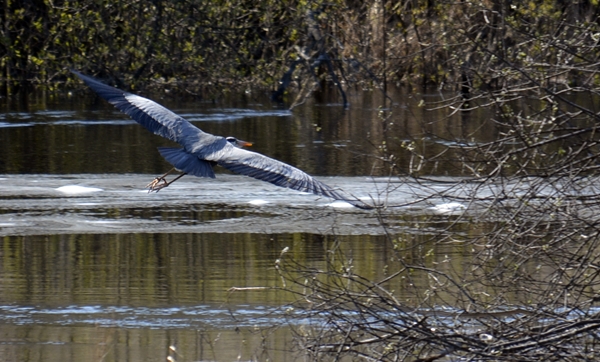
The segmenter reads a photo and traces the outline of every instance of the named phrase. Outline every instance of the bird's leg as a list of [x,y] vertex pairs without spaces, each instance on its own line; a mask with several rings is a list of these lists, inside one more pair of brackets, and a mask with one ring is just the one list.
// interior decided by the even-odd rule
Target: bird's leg
[[167,183],[166,176],[177,170],[174,168],[168,171],[168,172],[161,176],[156,177],[154,180],[147,185],[145,186],[150,190],[147,192],[157,192],[164,188],[168,186],[185,175],[187,173],[183,173],[171,181]]
[[161,176],[156,177],[154,180],[144,187],[151,189],[149,190],[152,191],[153,191],[157,185],[161,182],[162,182],[165,184],[167,183],[166,178],[166,177],[174,171],[175,171],[175,168],[173,168]]
[[161,184],[157,184],[149,188],[149,192],[157,192],[166,187],[167,187],[185,175],[187,174],[183,173],[182,173],[174,179],[168,182],[163,178]]

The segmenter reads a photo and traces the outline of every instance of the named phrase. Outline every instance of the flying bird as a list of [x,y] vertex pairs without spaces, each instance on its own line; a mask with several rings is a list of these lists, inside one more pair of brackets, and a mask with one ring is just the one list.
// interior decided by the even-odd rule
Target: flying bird
[[186,120],[166,108],[151,100],[105,84],[96,79],[71,70],[95,92],[118,109],[155,134],[180,144],[183,148],[158,147],[159,153],[182,174],[167,183],[166,178],[173,170],[154,179],[147,187],[152,191],[158,191],[187,174],[199,177],[215,178],[213,167],[218,165],[236,173],[252,177],[278,186],[344,201],[364,210],[373,208],[358,199],[323,183],[297,168],[255,152],[241,148],[252,144],[232,137],[221,137],[204,132]]

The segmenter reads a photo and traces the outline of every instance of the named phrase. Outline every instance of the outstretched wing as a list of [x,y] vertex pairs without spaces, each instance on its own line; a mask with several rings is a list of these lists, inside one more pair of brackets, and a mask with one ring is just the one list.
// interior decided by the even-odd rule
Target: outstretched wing
[[71,70],[99,95],[120,110],[128,115],[153,133],[179,143],[184,146],[185,150],[165,148],[159,150],[164,157],[177,168],[183,171],[197,176],[214,177],[210,162],[214,162],[234,172],[268,182],[275,185],[301,191],[308,192],[348,202],[359,208],[372,208],[353,197],[348,196],[315,179],[299,169],[257,153],[237,148],[230,144],[225,138],[211,135],[203,132],[181,117],[153,101],[118,89],[107,85],[93,78]]
[[180,148],[160,147],[158,149],[163,157],[177,169],[184,173],[199,177],[203,177],[216,178],[210,162],[200,159],[195,155],[191,154]]
[[166,108],[151,100],[126,92],[105,84],[91,77],[82,74],[76,71],[70,70],[75,74],[100,96],[112,104],[118,109],[128,115],[137,122],[155,134],[179,143],[186,146],[198,139],[200,134],[205,133],[181,117]]
[[359,200],[333,188],[321,182],[304,172],[292,166],[260,154],[242,149],[237,148],[233,147],[225,147],[223,152],[218,159],[214,159],[219,165],[236,173],[248,176],[280,186],[304,192],[309,192],[318,195],[329,197],[338,200],[342,200],[360,208],[372,208]]

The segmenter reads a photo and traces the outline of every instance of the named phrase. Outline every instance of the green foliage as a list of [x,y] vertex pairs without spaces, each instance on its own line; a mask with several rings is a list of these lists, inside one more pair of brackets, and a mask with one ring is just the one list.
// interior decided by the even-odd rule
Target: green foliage
[[0,79],[13,88],[27,84],[48,84],[67,79],[66,67],[71,67],[138,87],[172,85],[195,86],[220,84],[233,86],[244,84],[273,88],[282,76],[314,39],[307,14],[312,13],[326,50],[329,57],[337,61],[338,75],[348,82],[390,79],[401,83],[458,84],[467,69],[476,88],[500,87],[521,81],[519,74],[503,72],[504,60],[526,68],[537,67],[536,79],[548,81],[548,65],[560,66],[566,69],[559,80],[566,79],[573,85],[597,83],[596,76],[586,77],[585,71],[567,70],[575,64],[579,67],[594,63],[598,55],[597,36],[600,32],[598,21],[598,5],[596,1],[562,2],[551,0],[532,0],[525,2],[508,2],[500,0],[475,0],[459,2],[434,2],[427,0],[407,0],[401,1],[371,0],[364,2],[341,0],[322,2],[302,0],[265,0],[257,2],[245,0],[135,1],[110,2],[90,0],[35,1],[21,2],[5,0],[1,14],[0,39]]

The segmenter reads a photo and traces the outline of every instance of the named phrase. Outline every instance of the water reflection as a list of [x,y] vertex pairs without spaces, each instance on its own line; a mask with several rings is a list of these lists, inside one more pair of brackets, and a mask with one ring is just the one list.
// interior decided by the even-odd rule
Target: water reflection
[[[285,305],[297,297],[273,288],[282,286],[282,281],[274,266],[284,248],[289,248],[287,255],[308,268],[325,269],[332,248],[342,244],[355,273],[372,280],[379,280],[387,277],[387,268],[400,251],[406,263],[422,263],[424,257],[442,273],[466,273],[464,259],[471,257],[472,249],[455,242],[458,228],[452,243],[431,243],[429,237],[406,233],[391,241],[384,235],[326,235],[305,233],[277,234],[226,233],[112,234],[92,234],[4,236],[0,253],[0,327],[4,356],[14,356],[17,361],[37,361],[29,352],[44,354],[44,361],[79,361],[102,351],[107,361],[119,361],[125,353],[137,360],[151,350],[155,356],[167,356],[171,344],[188,360],[230,360],[234,351],[246,360],[266,352],[273,360],[285,360],[292,346],[285,316]],[[411,278],[395,278],[383,285],[409,306],[419,302],[413,293],[431,282],[426,274],[412,273]],[[245,291],[229,291],[233,288],[262,287]],[[280,326],[277,333],[268,332],[275,326]],[[447,301],[451,296],[438,295]],[[431,231],[438,227],[431,223]]]
[[[231,135],[254,142],[254,150],[298,167],[314,175],[354,176],[359,175],[387,175],[390,168],[371,156],[393,152],[397,157],[398,166],[404,168],[410,164],[411,153],[407,152],[406,144],[414,142],[429,154],[437,154],[445,145],[435,146],[439,139],[454,139],[457,135],[469,142],[494,140],[496,127],[492,124],[483,127],[487,117],[472,114],[467,122],[458,116],[446,119],[442,122],[430,123],[426,119],[444,119],[445,114],[428,112],[418,105],[417,99],[399,90],[393,96],[399,102],[392,108],[380,108],[384,100],[379,92],[364,92],[351,95],[352,107],[348,110],[328,103],[320,104],[310,101],[292,112],[272,104],[266,96],[258,95],[253,99],[222,99],[217,102],[204,102],[153,97],[164,105],[188,119],[207,132],[225,136]],[[75,96],[46,100],[24,106],[4,104],[5,112],[0,115],[0,152],[6,156],[0,162],[0,173],[43,173],[62,174],[85,173],[139,173],[162,174],[169,166],[156,151],[156,147],[171,145],[168,141],[152,134],[98,98],[85,98],[81,93]],[[441,162],[434,173],[458,175],[456,171]]]
[[262,332],[247,328],[236,330],[213,332],[198,326],[188,329],[156,328],[132,328],[89,326],[71,326],[47,325],[0,326],[1,341],[0,346],[0,354],[4,361],[32,362],[37,361],[63,362],[94,361],[165,361],[169,356],[178,361],[240,361],[261,360],[295,361],[290,352],[280,350],[289,344],[289,336],[277,335],[267,332]]
[[[268,330],[283,321],[276,311],[294,297],[266,289],[247,292],[227,292],[230,287],[273,287],[281,283],[274,269],[274,262],[284,247],[289,247],[294,255],[309,265],[320,266],[324,261],[324,254],[334,239],[320,235],[302,234],[104,234],[3,237],[0,253],[0,329],[2,336],[0,351],[18,361],[36,361],[42,355],[44,361],[78,361],[101,356],[104,361],[119,361],[126,355],[135,360],[169,355],[168,345],[176,345],[179,353],[188,358],[179,360],[216,360],[251,359],[259,353],[269,353],[276,360],[286,360],[286,351],[291,348],[285,328],[273,336]],[[365,269],[379,270],[386,253],[368,254],[360,250],[386,249],[386,244],[382,237],[349,237],[342,240],[357,246],[357,256],[364,255],[367,260],[378,254],[380,260],[366,263]],[[270,349],[263,352],[260,346],[264,338]]]
[[[187,177],[158,194],[145,194],[143,185],[170,168],[155,149],[168,144],[97,98],[36,98],[26,106],[6,105],[0,120],[0,178],[0,355],[18,361],[161,360],[178,352],[178,360],[290,360],[290,330],[280,325],[282,308],[296,297],[272,288],[282,284],[273,264],[285,247],[290,248],[289,255],[306,267],[325,268],[329,249],[342,244],[356,274],[375,280],[387,277],[388,267],[401,254],[407,264],[434,266],[440,272],[454,275],[472,273],[464,261],[478,251],[461,243],[462,236],[483,234],[490,224],[472,222],[478,208],[489,206],[470,203],[446,213],[451,204],[444,196],[466,199],[474,192],[493,199],[496,191],[465,183],[461,190],[446,190],[442,184],[363,176],[389,174],[389,166],[376,157],[391,151],[397,158],[397,166],[404,170],[411,161],[409,147],[421,147],[424,154],[437,154],[452,141],[458,146],[494,140],[498,130],[485,115],[475,112],[450,117],[418,107],[419,98],[400,92],[394,95],[398,103],[387,109],[379,92],[351,94],[351,109],[311,102],[291,112],[269,104],[267,98],[223,99],[218,102],[189,102],[155,98],[213,134],[232,135],[255,142],[257,151],[299,167],[314,175],[332,175],[322,180],[359,196],[406,206],[386,211],[385,224],[377,213],[333,207],[328,200],[274,187],[246,177],[219,175],[217,181]],[[395,278],[384,286],[409,306],[417,302],[415,295],[430,284],[427,274],[411,273],[410,278]],[[460,175],[449,151],[448,160],[425,170],[436,175]],[[453,296],[440,293],[430,299],[433,306],[438,298],[451,305]],[[228,291],[233,287],[267,287],[248,291]]]
[[[120,305],[154,307],[174,305],[215,305],[223,302],[274,305],[284,302],[281,295],[270,291],[253,293],[249,301],[248,294],[240,293],[226,294],[227,290],[234,286],[274,286],[279,280],[273,268],[274,263],[283,248],[288,247],[303,261],[310,263],[321,262],[330,238],[315,234],[235,234],[205,233],[198,234],[109,234],[28,236],[3,238],[2,259],[2,284],[0,288],[0,302],[9,304],[55,306],[74,305]],[[373,247],[385,248],[383,237],[360,237],[359,252]]]

